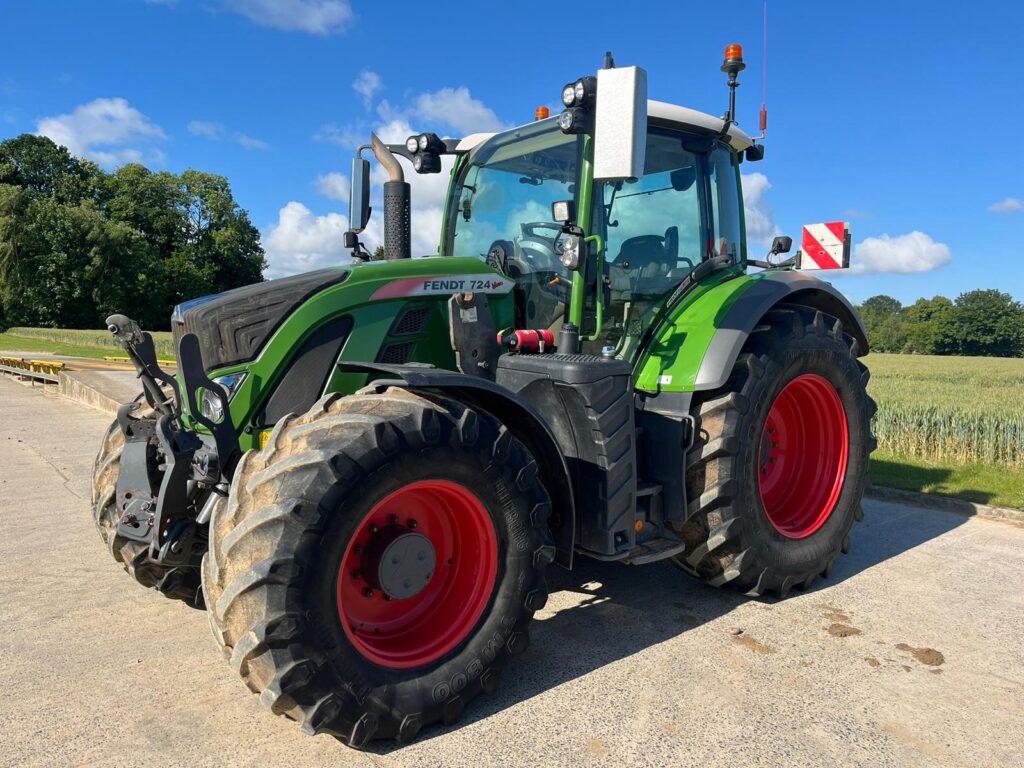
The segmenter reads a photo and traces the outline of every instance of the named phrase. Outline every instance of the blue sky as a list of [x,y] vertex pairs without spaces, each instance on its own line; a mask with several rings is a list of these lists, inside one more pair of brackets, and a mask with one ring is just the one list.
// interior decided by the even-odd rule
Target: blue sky
[[[748,63],[739,93],[740,123],[751,132],[756,128],[761,76],[761,1],[634,3],[387,3],[364,0],[115,0],[94,4],[67,2],[4,3],[0,10],[5,47],[0,68],[0,137],[41,131],[109,168],[131,159],[177,172],[190,166],[228,176],[237,198],[260,228],[274,275],[345,259],[340,236],[347,226],[345,192],[353,145],[374,128],[393,141],[416,129],[458,135],[529,121],[538,104],[555,106],[562,83],[599,68],[605,49],[612,49],[619,64],[637,64],[648,69],[651,97],[721,114],[728,96],[719,67],[725,43],[742,42]],[[1009,2],[772,2],[770,8],[767,160],[744,167],[752,236],[767,238],[776,230],[798,238],[801,223],[849,219],[861,275],[839,277],[839,287],[857,301],[883,291],[904,300],[991,286],[1024,298],[1024,155],[1015,141],[1024,119],[1023,5]],[[416,243],[423,252],[435,245],[443,183],[436,177],[416,177]]]

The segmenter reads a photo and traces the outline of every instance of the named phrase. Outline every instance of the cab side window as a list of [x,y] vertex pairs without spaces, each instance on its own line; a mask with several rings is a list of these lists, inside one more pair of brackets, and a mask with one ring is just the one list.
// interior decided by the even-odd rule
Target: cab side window
[[745,257],[741,235],[742,229],[742,209],[739,191],[738,156],[721,146],[717,146],[710,155],[710,193],[713,223],[715,255],[730,255],[737,261]]
[[648,134],[644,175],[638,180],[603,183],[595,195],[598,204],[594,213],[595,230],[604,238],[603,296],[605,310],[596,346],[615,345],[619,357],[630,359],[640,338],[664,301],[706,255],[707,223],[703,219],[707,173],[706,156],[684,149],[685,134],[652,128]]

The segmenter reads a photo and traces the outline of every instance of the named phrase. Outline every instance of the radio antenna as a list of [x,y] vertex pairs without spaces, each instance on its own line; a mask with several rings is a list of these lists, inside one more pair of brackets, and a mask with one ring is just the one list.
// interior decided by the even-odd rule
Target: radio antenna
[[768,0],[764,0],[763,11],[762,81],[762,104],[760,112],[759,124],[761,133],[760,139],[764,139],[766,133],[767,123],[766,93],[767,89],[767,59],[768,37]]

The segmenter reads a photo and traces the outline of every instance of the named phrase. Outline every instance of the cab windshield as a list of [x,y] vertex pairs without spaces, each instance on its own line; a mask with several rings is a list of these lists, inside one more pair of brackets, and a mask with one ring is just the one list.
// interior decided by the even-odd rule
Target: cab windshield
[[563,200],[575,200],[581,144],[580,137],[561,133],[554,118],[533,123],[493,137],[474,150],[456,179],[446,217],[444,254],[458,256],[475,256],[498,266],[515,279],[524,299],[517,308],[519,328],[551,327],[561,321],[568,301],[571,276],[559,261],[561,223],[552,219],[551,203]]

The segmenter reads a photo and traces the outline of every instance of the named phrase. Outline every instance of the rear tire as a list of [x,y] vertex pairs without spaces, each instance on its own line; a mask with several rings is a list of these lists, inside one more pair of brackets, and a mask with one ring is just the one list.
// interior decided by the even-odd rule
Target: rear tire
[[688,547],[673,562],[691,574],[715,586],[727,585],[753,596],[771,593],[784,598],[793,585],[805,589],[818,576],[828,576],[838,555],[849,551],[851,527],[864,516],[860,503],[868,481],[868,458],[875,445],[869,426],[876,406],[866,392],[869,370],[857,360],[858,347],[836,318],[804,307],[781,306],[769,312],[748,338],[725,388],[697,397],[692,409],[696,430],[695,444],[687,459],[688,518],[679,530]]
[[[144,587],[157,590],[170,599],[180,600],[195,608],[203,608],[198,568],[166,568],[150,561],[148,544],[120,536],[117,531],[121,516],[116,503],[116,489],[121,458],[126,441],[116,418],[105,433],[93,467],[92,498],[94,522],[107,549],[113,558],[135,580]],[[143,405],[134,414],[136,418],[155,420],[155,415],[150,407]],[[141,394],[135,401],[142,402]]]
[[[505,663],[528,647],[528,624],[547,599],[544,569],[555,557],[547,529],[550,499],[538,480],[536,464],[525,448],[491,417],[440,397],[428,399],[399,388],[379,394],[329,395],[302,417],[288,416],[275,427],[264,450],[245,453],[236,470],[228,500],[213,511],[210,549],[204,559],[203,582],[213,633],[236,672],[270,710],[295,720],[309,734],[331,733],[355,748],[380,737],[411,741],[423,725],[458,720],[465,704],[482,691],[494,691]],[[443,558],[438,544],[435,570],[418,574],[428,585],[415,595],[396,598],[364,571],[384,574],[369,561],[378,536],[421,532],[435,543],[438,526],[446,529],[455,557]],[[427,502],[439,493],[437,507],[457,508],[458,518],[446,518]]]

